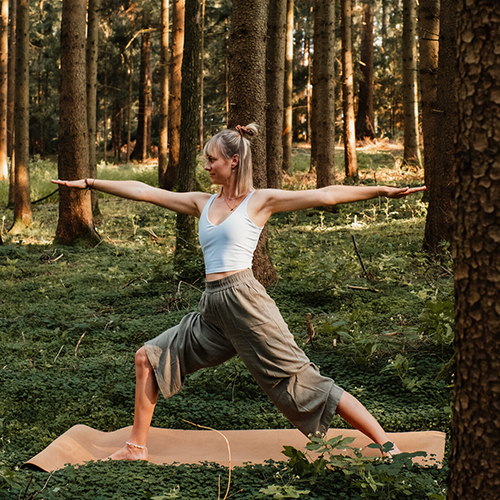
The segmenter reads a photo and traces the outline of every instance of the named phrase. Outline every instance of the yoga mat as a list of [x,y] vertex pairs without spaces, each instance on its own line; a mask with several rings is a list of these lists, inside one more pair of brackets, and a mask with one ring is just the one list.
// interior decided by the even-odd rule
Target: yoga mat
[[[59,437],[41,452],[25,463],[47,471],[57,470],[68,464],[83,464],[88,461],[104,459],[121,447],[129,437],[131,427],[127,427],[111,432],[103,432],[84,425],[75,425]],[[149,453],[149,462],[156,464],[215,462],[225,466],[229,466],[227,445],[223,437],[214,431],[206,430],[180,430],[156,428],[152,427],[149,432],[147,445]],[[305,445],[309,440],[295,428],[284,430],[235,430],[221,431],[229,441],[232,458],[232,466],[240,466],[248,462],[259,464],[266,460],[285,461],[286,457],[281,453],[284,445],[290,445],[305,452]],[[434,431],[419,432],[388,433],[389,437],[405,452],[425,451],[429,454],[425,459],[417,458],[418,463],[432,465],[443,460],[445,447],[445,433]],[[355,437],[355,441],[349,446],[364,448],[372,441],[358,431],[343,429],[329,429],[327,439],[341,435],[345,437]],[[367,456],[376,456],[379,452],[373,449],[364,449],[363,454]]]

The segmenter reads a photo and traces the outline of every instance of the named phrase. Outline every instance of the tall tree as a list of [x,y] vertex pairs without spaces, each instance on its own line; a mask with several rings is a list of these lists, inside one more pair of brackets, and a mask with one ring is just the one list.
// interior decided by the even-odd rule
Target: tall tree
[[292,149],[293,127],[293,60],[294,38],[294,0],[287,0],[286,25],[286,46],[285,69],[285,79],[284,102],[285,115],[283,137],[283,168],[286,172],[291,171],[292,163]]
[[356,137],[361,140],[365,138],[370,139],[375,139],[374,115],[373,92],[374,70],[374,50],[373,27],[373,4],[374,0],[363,0],[363,15],[362,36],[360,52],[361,58],[360,62],[361,66],[361,73],[362,77],[359,83],[358,110],[356,121]]
[[181,130],[181,84],[182,76],[181,72],[183,55],[184,37],[185,0],[173,0],[172,5],[172,45],[169,72],[169,92],[168,115],[168,144],[169,148],[168,157],[168,165],[166,173],[160,185],[162,188],[171,189],[176,185],[179,165],[180,134]]
[[14,222],[10,232],[19,233],[32,223],[32,215],[30,199],[29,154],[29,0],[17,0],[16,50],[16,73],[15,96],[15,185],[14,208]]
[[[96,140],[97,126],[97,80],[99,24],[98,12],[100,5],[100,0],[88,0],[88,22],[87,33],[86,56],[87,100],[87,115],[88,135],[89,157],[89,176],[92,178],[97,178]],[[92,211],[94,215],[99,215],[98,198],[97,191],[91,191],[91,197]]]
[[418,109],[418,96],[417,73],[418,69],[417,46],[417,0],[403,0],[403,96],[404,118],[404,152],[403,157],[405,162],[421,164],[419,144]]
[[267,186],[273,188],[281,188],[283,164],[283,110],[284,103],[283,94],[284,90],[286,25],[286,10],[287,0],[269,1],[268,24],[268,29],[266,79],[267,111],[266,120],[266,133],[267,145],[266,149],[267,167]]
[[353,70],[352,39],[352,4],[351,0],[342,0],[341,4],[342,34],[342,78],[343,112],[344,160],[345,158],[345,175],[349,177],[357,177],[358,173],[356,149],[355,119],[354,110],[354,93]]
[[[200,72],[201,64],[200,58],[201,50],[201,7],[198,0],[185,0],[185,33],[186,33],[182,66],[182,107],[178,183],[180,192],[194,191],[196,182],[197,148],[197,143],[199,135]],[[176,245],[175,256],[177,264],[181,267],[186,258],[191,258],[197,250],[196,225],[194,217],[178,213],[176,221]]]
[[163,186],[168,164],[168,111],[169,89],[168,71],[169,61],[169,0],[161,0],[161,38],[160,61],[160,136],[159,145],[158,168],[158,173],[159,185]]
[[435,153],[438,138],[437,117],[434,111],[437,107],[437,83],[439,40],[439,20],[440,0],[420,0],[418,15],[419,40],[420,58],[419,67],[421,91],[422,129],[423,136],[425,184],[429,190],[431,178],[428,172],[436,166]]
[[15,66],[16,62],[16,36],[17,14],[17,0],[10,0],[9,44],[8,49],[8,94],[7,98],[8,102],[7,131],[7,154],[10,159],[10,170],[9,183],[8,204],[9,208],[14,206],[15,188],[15,169],[14,146],[14,123],[16,76]]
[[316,168],[318,188],[324,187],[333,184],[335,180],[335,90],[334,86],[335,68],[335,3],[328,0],[317,0],[315,5],[314,26],[314,43],[312,92],[312,104],[314,120],[312,133],[315,138],[315,154],[314,163]]
[[[453,408],[452,454],[451,452],[448,500],[487,500],[498,498],[500,486],[500,418],[500,282],[499,278],[500,262],[500,54],[500,20],[497,3],[490,0],[455,1],[458,42],[458,129],[455,162],[454,216],[453,246],[455,289],[455,349],[456,355]],[[445,33],[443,24],[441,32]]]
[[[86,102],[86,86],[85,41],[87,0],[63,0],[61,28],[61,71],[58,173],[60,179],[71,180],[89,177],[88,132]],[[59,244],[71,245],[92,246],[98,243],[99,238],[94,228],[90,197],[86,191],[60,186],[59,207],[59,218],[54,241]]]
[[[244,125],[254,122],[260,125],[259,135],[252,142],[253,174],[253,183],[255,188],[267,188],[266,151],[266,132],[265,128],[266,120],[266,46],[268,5],[266,0],[234,0],[231,21],[229,45],[229,108],[228,125],[232,128],[239,124]],[[269,258],[267,243],[267,227],[262,232],[254,257],[253,266],[254,274],[259,281],[266,286],[276,281],[277,277]]]
[[439,130],[439,142],[437,147],[434,167],[427,172],[431,177],[428,198],[429,199],[424,238],[424,249],[434,253],[442,252],[441,245],[443,241],[451,242],[452,212],[452,188],[453,180],[450,174],[454,165],[454,145],[458,123],[456,99],[457,60],[456,55],[456,0],[441,0],[440,9],[440,31],[438,72],[437,85],[437,130]]
[[9,0],[2,0],[0,14],[0,181],[8,180],[9,172],[7,158],[7,120],[8,108],[7,104],[8,98],[8,29],[9,7]]

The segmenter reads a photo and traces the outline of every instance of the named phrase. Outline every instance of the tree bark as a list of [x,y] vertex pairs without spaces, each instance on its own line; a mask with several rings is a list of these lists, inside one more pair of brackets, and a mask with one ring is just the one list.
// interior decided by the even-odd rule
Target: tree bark
[[134,80],[133,77],[134,73],[133,48],[133,43],[135,20],[135,7],[133,3],[130,8],[130,24],[131,42],[129,42],[129,78],[128,98],[127,117],[127,155],[126,159],[129,163],[132,151],[131,142],[132,118],[133,90],[133,84]]
[[173,189],[177,182],[179,163],[180,135],[181,129],[181,84],[182,76],[181,72],[183,55],[184,37],[185,0],[173,0],[172,7],[172,48],[169,71],[169,95],[168,138],[169,149],[168,158],[168,166],[162,187],[166,189]]
[[[253,175],[253,183],[255,188],[267,188],[266,149],[266,132],[265,128],[266,120],[266,45],[268,4],[266,0],[234,0],[229,39],[229,85],[228,89],[229,103],[228,124],[231,129],[239,124],[244,125],[254,122],[260,125],[259,135],[252,141]],[[254,256],[253,270],[256,277],[264,286],[268,286],[277,280],[276,272],[270,261],[267,243],[267,230],[264,228]]]
[[15,114],[15,184],[14,207],[14,223],[9,232],[18,233],[30,225],[32,221],[32,215],[30,199],[29,154],[29,0],[17,0],[16,52]]
[[439,141],[436,148],[436,156],[435,167],[428,172],[431,178],[428,196],[429,200],[423,245],[424,249],[432,253],[440,253],[443,249],[441,245],[444,241],[451,242],[452,186],[453,180],[451,174],[454,164],[455,141],[458,123],[456,96],[457,62],[456,53],[456,33],[455,29],[456,17],[456,0],[441,0],[440,15],[440,33],[437,87],[437,105],[436,109],[437,121],[437,129],[439,133]]
[[342,73],[343,107],[344,116],[343,123],[344,146],[345,174],[348,177],[358,177],[356,146],[354,103],[353,66],[352,57],[352,7],[351,0],[342,0],[341,6],[342,28]]
[[8,106],[7,129],[7,154],[10,159],[9,194],[8,195],[8,206],[13,208],[15,195],[15,168],[14,145],[14,118],[15,104],[16,56],[16,36],[17,14],[17,0],[10,0],[9,44],[8,51]]
[[[85,62],[86,0],[63,0],[61,28],[61,71],[58,173],[60,179],[71,180],[85,178],[89,176],[88,134],[86,100],[86,66]],[[99,241],[93,222],[90,195],[86,191],[59,186],[59,218],[54,243],[68,245],[95,246]]]
[[[87,94],[87,114],[88,136],[89,158],[89,176],[92,178],[97,178],[96,138],[97,134],[97,79],[98,57],[98,45],[99,23],[98,13],[100,6],[100,0],[88,0],[88,20],[86,54]],[[98,195],[97,191],[91,191],[91,197],[92,213],[96,216],[100,214],[98,203]]]
[[412,164],[421,164],[419,145],[418,104],[418,96],[417,73],[418,69],[417,48],[417,0],[404,0],[403,11],[403,98],[404,120],[404,153],[403,158],[405,162]]
[[294,0],[287,0],[286,25],[286,46],[285,69],[285,78],[284,105],[285,115],[283,137],[283,170],[290,173],[292,166],[292,149],[293,127],[293,54],[294,42],[293,38],[294,34]]
[[281,189],[283,164],[283,128],[284,92],[286,25],[286,0],[276,0],[269,3],[266,78],[267,113],[266,120],[266,131],[267,145],[266,149],[267,163],[267,187]]
[[335,90],[334,86],[335,68],[335,3],[328,0],[317,0],[315,5],[314,32],[313,77],[312,81],[313,91],[312,104],[314,120],[312,133],[315,138],[315,162],[317,177],[317,188],[328,186],[335,182]]
[[374,52],[373,43],[373,0],[364,0],[362,37],[361,46],[361,70],[362,78],[359,83],[358,112],[356,123],[356,136],[358,140],[366,139],[373,140],[375,137],[374,116],[373,89],[374,72],[373,65]]
[[166,175],[168,162],[168,112],[169,90],[168,68],[169,66],[169,0],[161,0],[161,38],[160,61],[160,136],[159,145],[158,168],[158,174],[159,186],[163,187],[165,183],[164,179]]
[[419,67],[421,91],[422,129],[423,134],[425,185],[429,191],[431,182],[430,170],[436,168],[436,148],[438,135],[436,110],[437,104],[437,84],[439,41],[439,20],[440,0],[420,0],[418,16],[419,32],[420,61]]
[[[500,20],[497,3],[490,0],[460,1],[455,3],[458,12],[452,18],[457,21],[458,85],[458,132],[456,144],[453,249],[455,285],[455,384],[453,402],[453,419],[452,446],[448,500],[487,500],[498,498],[500,486],[500,259],[500,54]],[[446,25],[441,25],[443,34]]]
[[0,23],[0,181],[7,181],[9,177],[9,171],[7,157],[7,120],[8,108],[7,104],[8,100],[8,29],[9,7],[9,0],[2,0],[1,4]]

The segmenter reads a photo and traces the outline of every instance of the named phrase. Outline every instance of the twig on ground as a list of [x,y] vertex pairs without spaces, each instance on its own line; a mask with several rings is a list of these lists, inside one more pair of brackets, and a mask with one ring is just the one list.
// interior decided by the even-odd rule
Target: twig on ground
[[[227,500],[231,483],[231,470],[232,464],[231,455],[231,451],[228,439],[227,439],[223,433],[219,431],[212,428],[200,425],[189,421],[184,419],[181,419],[185,422],[196,427],[213,431],[217,433],[223,437],[226,442],[228,453],[229,468],[228,477],[228,484],[227,488],[226,493],[223,500]],[[220,500],[220,492],[218,498]]]
[[346,288],[357,290],[369,291],[375,293],[381,293],[379,290],[365,287],[358,286],[346,285]]
[[182,283],[189,286],[194,289],[201,293],[202,293],[202,291],[196,287],[192,285],[191,284],[181,280],[179,283],[177,293],[180,297],[180,287]]
[[57,354],[55,358],[54,357],[54,362],[56,361],[60,354],[64,346],[65,345],[62,345]]
[[53,195],[59,191],[59,189],[57,189],[48,195],[35,201],[32,201],[31,204],[32,205],[36,204],[49,198]]
[[147,285],[147,281],[146,280],[142,278],[143,274],[142,272],[139,276],[132,279],[123,286],[120,288],[123,289],[127,287],[136,281],[140,279],[146,283]]
[[356,253],[360,262],[362,268],[364,272],[365,276],[368,281],[370,281],[370,278],[365,267],[361,256],[358,249],[354,234],[351,234],[355,250]]
[[74,355],[76,359],[77,356],[77,352],[79,347],[82,340],[85,335],[85,331],[81,336],[77,343],[75,350],[75,351]]

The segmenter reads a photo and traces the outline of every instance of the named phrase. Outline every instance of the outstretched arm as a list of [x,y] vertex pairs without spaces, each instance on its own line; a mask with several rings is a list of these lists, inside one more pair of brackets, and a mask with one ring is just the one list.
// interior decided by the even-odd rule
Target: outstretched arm
[[199,192],[177,193],[153,187],[141,182],[135,181],[114,181],[89,178],[71,181],[57,180],[52,180],[53,184],[63,185],[71,188],[84,189],[93,189],[120,197],[137,201],[143,201],[155,204],[174,211],[199,217],[204,205],[210,196],[209,194]]

